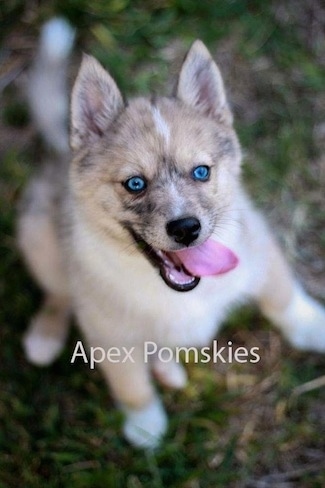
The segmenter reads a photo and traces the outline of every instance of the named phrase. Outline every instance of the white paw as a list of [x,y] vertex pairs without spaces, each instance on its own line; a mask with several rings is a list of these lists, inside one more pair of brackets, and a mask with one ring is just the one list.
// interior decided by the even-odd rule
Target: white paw
[[280,325],[289,342],[295,347],[302,350],[308,350],[318,352],[325,352],[325,308],[318,302],[307,294],[301,288],[297,289],[291,302],[284,313],[274,318],[276,322]]
[[25,352],[26,357],[28,361],[36,365],[41,366],[46,366],[52,363],[60,354],[64,345],[64,341],[58,339],[53,337],[47,337],[36,333],[30,332],[32,333],[27,333],[23,339],[23,344]]
[[174,362],[164,362],[156,360],[153,365],[154,374],[161,383],[166,386],[171,388],[180,389],[185,387],[187,382],[187,374],[184,368],[181,364]]
[[137,410],[124,407],[123,410],[126,415],[126,419],[124,424],[123,431],[126,438],[133,446],[148,449],[153,449],[158,446],[167,428],[167,417],[163,408],[159,400],[155,398],[151,403],[142,409]]

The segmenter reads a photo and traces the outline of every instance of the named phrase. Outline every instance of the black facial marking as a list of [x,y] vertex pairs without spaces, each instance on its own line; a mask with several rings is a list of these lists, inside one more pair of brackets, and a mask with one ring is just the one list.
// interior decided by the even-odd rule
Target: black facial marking
[[140,201],[135,199],[135,200],[123,203],[123,208],[125,211],[129,211],[133,212],[137,215],[143,217],[144,217],[149,214],[153,214],[156,210],[157,207],[155,202],[151,199],[149,198],[144,198]]
[[123,208],[125,211],[129,211],[133,212],[137,215],[142,215],[145,211],[145,202],[143,201],[139,202],[141,201],[134,200],[136,201],[128,202],[124,202],[123,204]]
[[166,185],[167,186],[170,182],[177,181],[184,177],[183,173],[179,168],[176,161],[174,159],[167,157],[164,154],[161,158],[161,163],[158,171],[156,177],[156,182],[157,188],[162,188]]

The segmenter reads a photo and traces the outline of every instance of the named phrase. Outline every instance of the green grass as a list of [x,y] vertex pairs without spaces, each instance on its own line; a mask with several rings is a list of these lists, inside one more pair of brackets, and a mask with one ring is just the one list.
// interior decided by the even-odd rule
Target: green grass
[[[29,319],[40,300],[39,291],[26,272],[15,246],[14,230],[15,208],[21,190],[40,152],[38,139],[29,136],[30,126],[26,106],[15,83],[10,83],[4,91],[1,102],[0,151],[1,258],[0,263],[0,424],[0,488],[21,486],[25,488],[88,487],[154,488],[277,487],[320,488],[325,486],[325,441],[324,390],[316,389],[295,398],[292,393],[296,387],[323,374],[325,362],[320,355],[295,353],[252,307],[245,307],[231,316],[220,338],[224,343],[231,339],[235,344],[261,347],[262,359],[258,365],[188,365],[191,383],[182,393],[163,392],[163,400],[170,415],[170,427],[164,443],[153,455],[130,448],[121,436],[122,417],[115,409],[100,374],[79,363],[71,366],[70,358],[79,333],[74,329],[64,354],[53,366],[39,370],[26,362],[21,347],[21,339]],[[206,42],[219,61],[227,82],[236,117],[236,126],[246,154],[244,172],[246,183],[275,225],[289,255],[309,288],[323,296],[325,207],[324,200],[324,138],[315,138],[315,130],[324,119],[325,71],[321,46],[324,39],[315,27],[311,32],[310,19],[318,15],[316,2],[215,1],[175,0],[144,1],[114,0],[109,2],[76,0],[42,2],[39,7],[20,0],[11,0],[0,7],[4,20],[0,47],[6,46],[11,58],[21,60],[23,64],[30,59],[41,23],[54,14],[64,14],[78,29],[78,50],[92,52],[107,66],[127,93],[160,91],[169,76],[164,48],[173,45],[180,56],[197,36]]]

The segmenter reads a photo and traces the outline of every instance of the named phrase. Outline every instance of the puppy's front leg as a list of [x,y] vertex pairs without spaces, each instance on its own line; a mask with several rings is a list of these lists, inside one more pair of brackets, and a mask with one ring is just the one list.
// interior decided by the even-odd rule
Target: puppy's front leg
[[152,384],[149,369],[149,365],[144,362],[143,352],[140,347],[133,349],[129,359],[116,363],[105,361],[99,364],[116,400],[126,417],[123,430],[126,438],[130,443],[137,447],[148,448],[153,448],[157,446],[166,430],[167,426],[167,418],[164,410]]
[[306,293],[300,285],[296,282],[280,250],[271,237],[268,242],[267,255],[266,280],[258,298],[261,309],[268,318],[280,327],[286,337],[293,346],[299,349],[321,352],[325,352],[325,308],[318,302]]

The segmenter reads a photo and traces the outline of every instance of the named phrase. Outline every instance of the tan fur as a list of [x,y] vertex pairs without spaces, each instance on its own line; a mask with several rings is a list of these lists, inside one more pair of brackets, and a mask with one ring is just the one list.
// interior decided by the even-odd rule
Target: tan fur
[[[259,302],[261,309],[266,315],[271,311],[275,309],[280,311],[285,309],[292,299],[293,293],[293,280],[292,273],[289,269],[288,265],[274,240],[270,238],[267,251],[268,261],[267,265],[268,267],[267,279],[265,282],[260,294]],[[281,280],[277,278],[281,276]],[[273,285],[277,282],[277,286]]]
[[[57,317],[59,337],[67,324],[68,302],[70,296],[72,307],[88,345],[107,349],[112,346],[134,348],[135,362],[112,364],[105,360],[100,366],[118,404],[126,414],[125,435],[134,444],[150,447],[157,444],[166,427],[164,412],[157,398],[150,376],[150,366],[143,361],[143,343],[152,340],[161,347],[206,346],[215,335],[231,306],[249,298],[257,301],[266,315],[282,328],[288,339],[299,347],[325,351],[325,315],[323,309],[304,293],[296,283],[264,220],[254,208],[242,188],[240,180],[240,152],[220,73],[203,44],[197,41],[187,55],[181,72],[176,98],[134,99],[125,107],[115,82],[93,58],[84,58],[72,96],[72,146],[74,150],[68,185],[64,192],[53,192],[59,196],[60,205],[49,204],[40,216],[35,213],[35,204],[22,214],[20,225],[20,246],[36,278],[56,304],[54,318]],[[197,288],[187,293],[178,293],[167,286],[144,254],[138,249],[129,229],[133,230],[154,248],[169,251],[180,249],[182,245],[172,240],[166,231],[166,222],[194,215],[200,220],[202,229],[196,244],[201,244],[211,236],[234,251],[240,260],[237,269],[216,277],[202,278]],[[152,366],[161,381],[175,387],[182,386],[186,380],[184,372],[173,363],[167,365],[156,358]],[[128,178],[140,175],[147,180],[146,194],[138,196],[129,193],[124,185]],[[195,182],[190,176],[192,168],[202,164],[212,167],[210,180],[203,183]],[[53,322],[45,318],[43,309],[37,331],[44,341],[53,334]],[[54,184],[61,189],[66,179],[64,166]],[[35,340],[35,325],[27,336]]]
[[59,248],[59,244],[55,226],[48,215],[25,215],[19,220],[18,236],[18,240],[21,251],[25,254],[28,267],[35,278],[48,293],[54,293],[59,296],[68,294],[65,272],[63,271],[62,254]]

